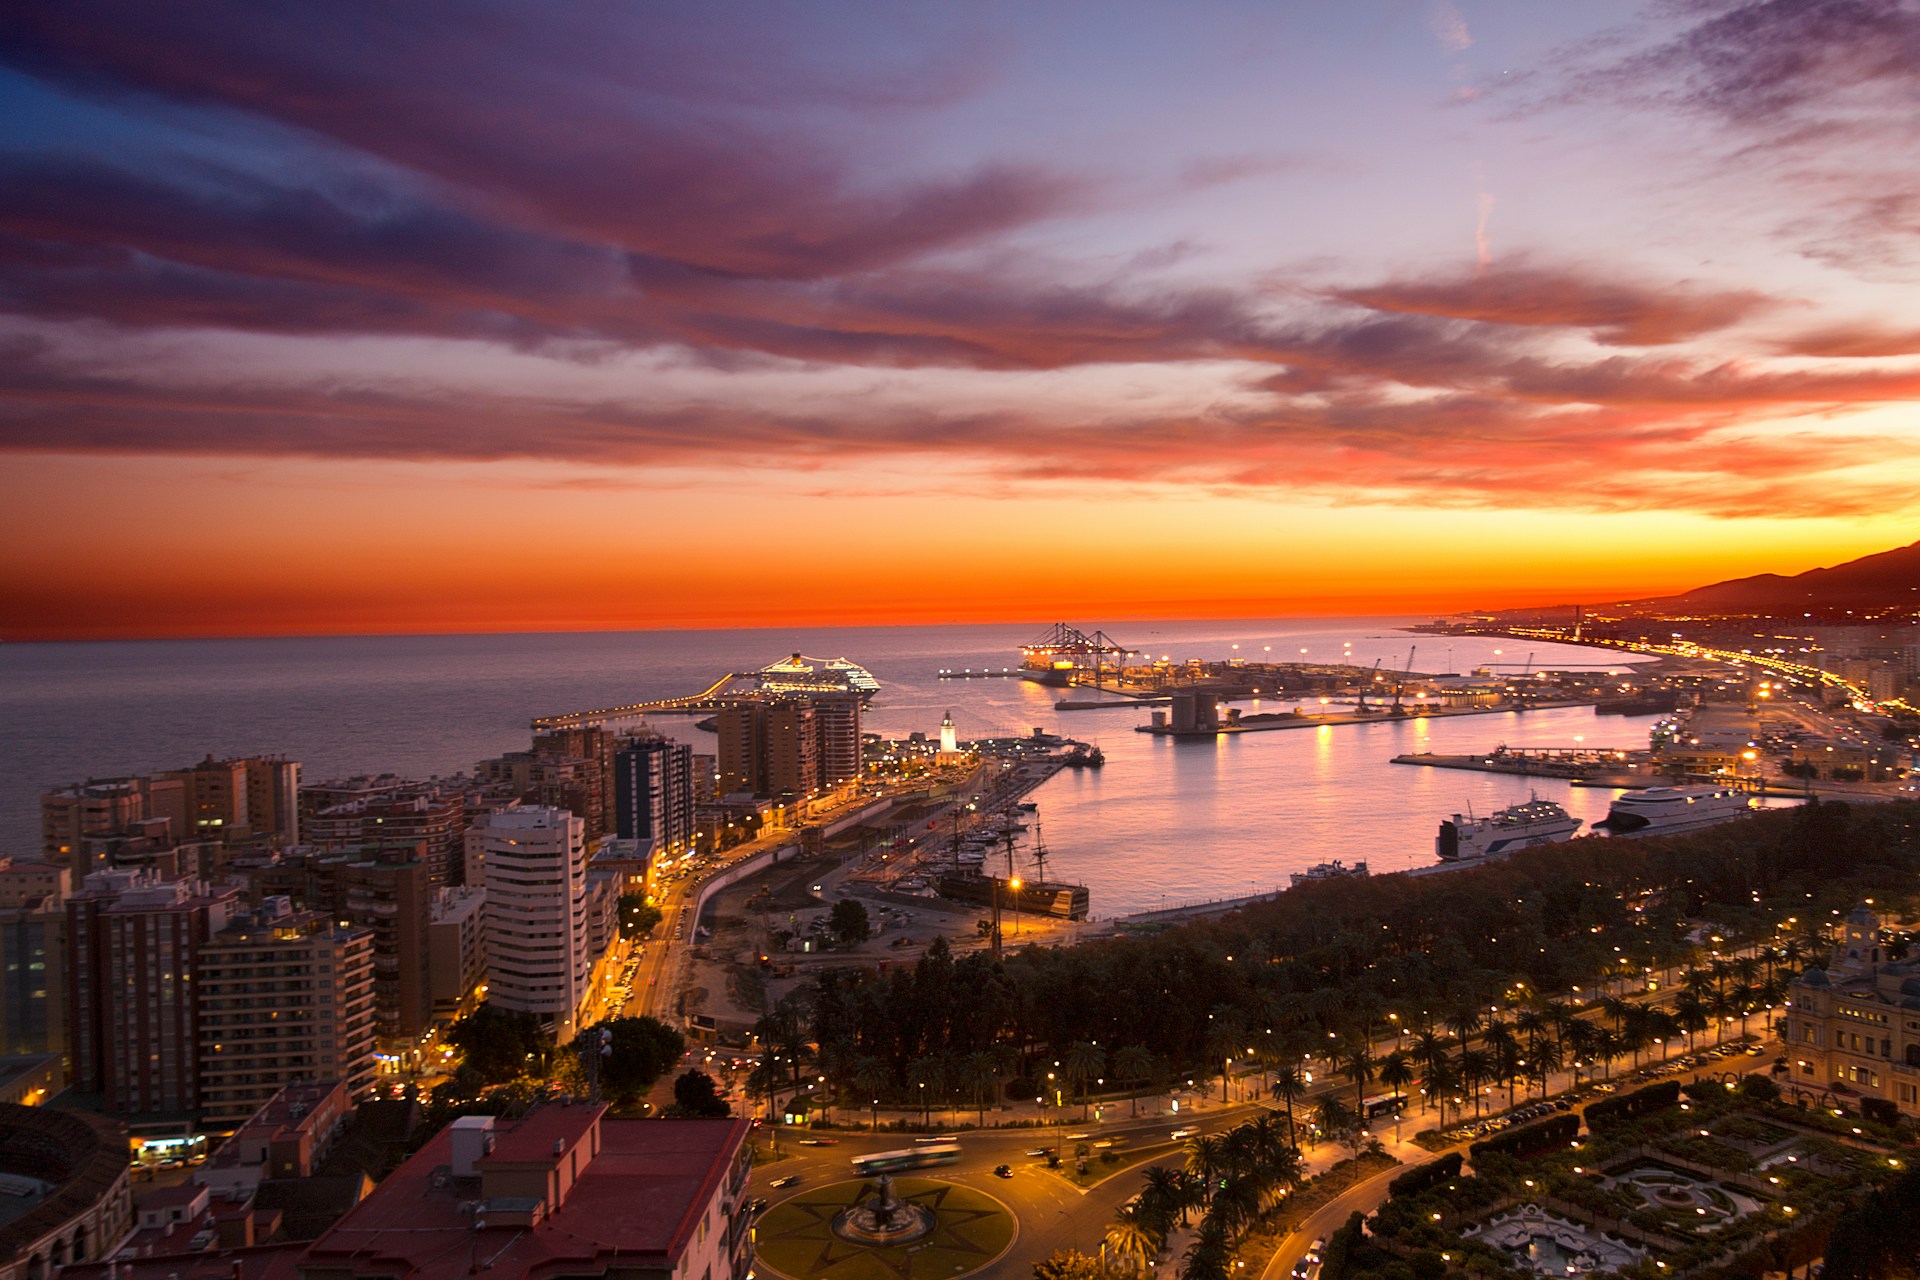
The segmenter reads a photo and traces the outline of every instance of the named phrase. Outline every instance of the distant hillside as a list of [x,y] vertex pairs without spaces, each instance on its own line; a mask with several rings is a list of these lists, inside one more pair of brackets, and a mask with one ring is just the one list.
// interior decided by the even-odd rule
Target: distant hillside
[[1908,546],[1859,558],[1836,566],[1811,570],[1794,576],[1764,574],[1708,585],[1675,596],[1620,602],[1638,611],[1657,612],[1695,611],[1773,613],[1800,610],[1875,610],[1906,601],[1920,601],[1920,541]]

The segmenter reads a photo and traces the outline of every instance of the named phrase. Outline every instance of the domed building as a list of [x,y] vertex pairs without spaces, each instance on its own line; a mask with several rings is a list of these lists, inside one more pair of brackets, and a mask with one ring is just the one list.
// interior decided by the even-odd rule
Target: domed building
[[133,1215],[127,1141],[113,1123],[80,1113],[0,1103],[0,1271],[0,1280],[42,1280],[59,1266],[109,1257],[131,1230]]
[[1920,1116],[1920,958],[1891,961],[1881,939],[1882,921],[1869,905],[1863,903],[1847,915],[1825,966],[1814,965],[1792,982],[1782,1034],[1790,1070],[1786,1082],[1813,1089],[1830,1089],[1842,1098],[1886,1098],[1905,1115]]

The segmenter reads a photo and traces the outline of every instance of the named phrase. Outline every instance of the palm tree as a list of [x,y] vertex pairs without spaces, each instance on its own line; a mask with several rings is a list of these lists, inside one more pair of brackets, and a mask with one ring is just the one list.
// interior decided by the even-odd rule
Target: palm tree
[[1476,1119],[1481,1113],[1480,1085],[1493,1078],[1494,1063],[1492,1056],[1487,1050],[1470,1046],[1462,1049],[1456,1060],[1461,1086],[1473,1096]]
[[1610,993],[1601,997],[1597,1003],[1603,1014],[1612,1021],[1614,1030],[1617,1034],[1622,1031],[1624,1024],[1634,1006],[1631,1002],[1622,997]]
[[1525,1036],[1528,1060],[1531,1060],[1540,1041],[1549,1032],[1550,1024],[1547,1016],[1539,1006],[1520,1009],[1513,1022],[1514,1029]]
[[1106,1246],[1117,1257],[1130,1260],[1133,1269],[1136,1273],[1145,1271],[1147,1262],[1160,1252],[1161,1236],[1153,1229],[1151,1214],[1144,1210],[1143,1204],[1123,1205],[1117,1212],[1105,1235]]
[[1142,1045],[1130,1045],[1119,1049],[1112,1057],[1111,1068],[1116,1080],[1130,1088],[1132,1114],[1137,1117],[1138,1097],[1137,1085],[1153,1077],[1156,1065],[1155,1055]]
[[1640,1053],[1650,1044],[1652,1037],[1648,1022],[1648,1006],[1636,1003],[1627,1003],[1617,1033],[1622,1051],[1633,1054],[1635,1069],[1640,1065]]
[[1698,994],[1683,990],[1674,1000],[1672,1015],[1677,1026],[1686,1035],[1688,1051],[1692,1052],[1695,1034],[1708,1025],[1708,1016],[1705,1006]]
[[1378,1073],[1379,1082],[1392,1090],[1396,1098],[1402,1096],[1404,1090],[1415,1078],[1415,1072],[1406,1054],[1397,1050],[1388,1054],[1381,1062]]
[[1209,1014],[1209,1026],[1206,1038],[1206,1050],[1211,1061],[1221,1063],[1222,1079],[1222,1102],[1228,1101],[1228,1084],[1231,1061],[1247,1047],[1247,1036],[1238,1014],[1229,1007],[1223,1006]]
[[1336,1094],[1328,1093],[1319,1098],[1315,1105],[1315,1119],[1322,1133],[1329,1138],[1337,1139],[1351,1131],[1357,1121],[1356,1113],[1346,1107]]
[[1532,1074],[1539,1080],[1543,1098],[1546,1096],[1551,1072],[1560,1068],[1563,1061],[1561,1048],[1557,1042],[1551,1039],[1545,1039],[1529,1053],[1528,1064]]
[[1226,1168],[1226,1150],[1222,1137],[1197,1135],[1186,1141],[1186,1159],[1184,1167],[1188,1174],[1208,1185]]
[[1441,1126],[1446,1125],[1446,1097],[1460,1086],[1460,1076],[1451,1058],[1443,1056],[1425,1068],[1423,1088],[1427,1098],[1438,1106]]
[[1752,983],[1744,980],[1734,986],[1729,993],[1729,997],[1741,1020],[1741,1039],[1746,1037],[1748,1020],[1758,1001],[1758,987]]
[[1083,1103],[1083,1118],[1085,1120],[1089,1101],[1087,1086],[1105,1070],[1106,1054],[1094,1042],[1078,1041],[1071,1045],[1063,1060],[1062,1069],[1068,1081],[1080,1089]]
[[1179,1280],[1229,1280],[1231,1257],[1231,1250],[1221,1230],[1216,1226],[1211,1231],[1204,1221],[1201,1230],[1185,1252],[1179,1272]]
[[1485,1048],[1490,1058],[1491,1078],[1504,1081],[1509,1091],[1509,1109],[1515,1105],[1515,1088],[1517,1079],[1522,1072],[1524,1059],[1519,1041],[1510,1032],[1503,1037],[1496,1038],[1490,1033],[1486,1040]]
[[877,1112],[880,1093],[892,1085],[891,1077],[881,1059],[873,1056],[862,1056],[854,1061],[852,1084],[859,1093],[871,1099],[873,1115],[873,1130],[877,1132]]
[[973,1094],[979,1114],[979,1124],[984,1128],[984,1097],[997,1088],[1000,1077],[994,1054],[984,1051],[966,1056],[962,1061],[960,1074],[966,1086]]
[[939,1096],[944,1083],[941,1060],[932,1056],[924,1056],[910,1062],[907,1067],[908,1082],[918,1094],[923,1110],[923,1125],[930,1125],[930,1108],[935,1097]]
[[1289,1142],[1297,1147],[1297,1133],[1295,1127],[1294,1104],[1295,1097],[1305,1089],[1305,1082],[1300,1067],[1283,1063],[1275,1068],[1269,1088],[1272,1095],[1283,1099],[1288,1123]]
[[1339,1057],[1339,1070],[1354,1084],[1356,1091],[1356,1109],[1363,1117],[1365,1113],[1364,1089],[1374,1072],[1375,1064],[1369,1044],[1363,1039],[1356,1039],[1347,1043]]
[[1482,1014],[1477,1006],[1463,1006],[1448,1014],[1443,1024],[1456,1035],[1463,1046],[1468,1042],[1479,1029],[1482,1019]]
[[1184,1225],[1186,1217],[1187,1193],[1182,1172],[1162,1166],[1154,1165],[1148,1167],[1143,1176],[1144,1185],[1139,1202],[1151,1220],[1166,1224],[1159,1234],[1164,1236],[1165,1230],[1170,1228],[1177,1214]]
[[1594,1050],[1601,1063],[1606,1074],[1610,1079],[1611,1071],[1611,1064],[1624,1050],[1620,1036],[1612,1030],[1598,1025],[1595,1029]]
[[1224,1179],[1224,1184],[1213,1195],[1208,1216],[1218,1220],[1230,1238],[1236,1237],[1256,1219],[1262,1207],[1259,1187],[1251,1177],[1243,1175]]
[[1599,1047],[1599,1041],[1604,1029],[1586,1019],[1574,1018],[1566,1026],[1563,1037],[1563,1050],[1574,1073],[1573,1083],[1577,1088],[1581,1065],[1592,1061]]
[[1725,1024],[1737,1010],[1737,1005],[1728,991],[1716,989],[1707,999],[1707,1008],[1712,1017],[1716,1044],[1723,1043]]

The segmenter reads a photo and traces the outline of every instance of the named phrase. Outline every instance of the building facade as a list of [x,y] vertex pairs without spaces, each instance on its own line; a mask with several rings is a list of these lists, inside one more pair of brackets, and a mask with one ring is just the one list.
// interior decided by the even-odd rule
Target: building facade
[[1887,1099],[1907,1116],[1920,1116],[1920,959],[1889,961],[1880,937],[1881,919],[1864,903],[1848,915],[1826,965],[1811,967],[1792,983],[1782,1032],[1789,1070],[1782,1083],[1810,1090],[1831,1090],[1838,1095]]
[[676,856],[690,847],[695,829],[695,807],[692,747],[664,737],[635,737],[616,753],[614,771],[615,837],[645,843],[652,856]]
[[123,1116],[190,1116],[198,1107],[198,1016],[194,978],[201,950],[226,923],[237,906],[238,890],[210,888],[196,882],[161,880],[151,872],[119,870],[92,874],[67,906],[68,1037],[74,1087],[101,1095],[107,1112]]
[[242,1125],[289,1083],[340,1080],[354,1097],[364,1095],[374,1076],[374,945],[368,930],[339,924],[321,913],[296,911],[285,897],[268,898],[257,911],[239,914],[201,947],[195,977],[199,1063],[199,1110],[204,1126],[222,1131]]
[[590,949],[591,927],[583,821],[567,810],[538,806],[504,810],[476,823],[467,833],[468,881],[486,890],[485,921],[488,1003],[499,1008],[530,1013],[552,1026],[562,1044],[574,1036],[576,1014],[588,1000],[595,958]]

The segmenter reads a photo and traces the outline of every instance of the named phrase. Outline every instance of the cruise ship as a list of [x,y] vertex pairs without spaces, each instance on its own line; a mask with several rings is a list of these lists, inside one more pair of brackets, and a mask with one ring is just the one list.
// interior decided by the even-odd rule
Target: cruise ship
[[788,657],[769,664],[755,673],[760,691],[772,693],[814,694],[848,692],[856,694],[865,702],[870,702],[881,686],[867,670],[843,658],[829,659],[809,658],[795,652]]
[[1613,801],[1607,817],[1594,826],[1616,835],[1666,834],[1696,829],[1744,816],[1751,812],[1752,798],[1748,793],[1726,788],[1698,787],[1657,787],[1625,792]]
[[1448,863],[1501,856],[1520,848],[1570,839],[1582,824],[1581,820],[1571,817],[1559,803],[1534,797],[1525,802],[1502,809],[1487,818],[1477,819],[1456,813],[1440,824],[1435,844],[1437,857]]

